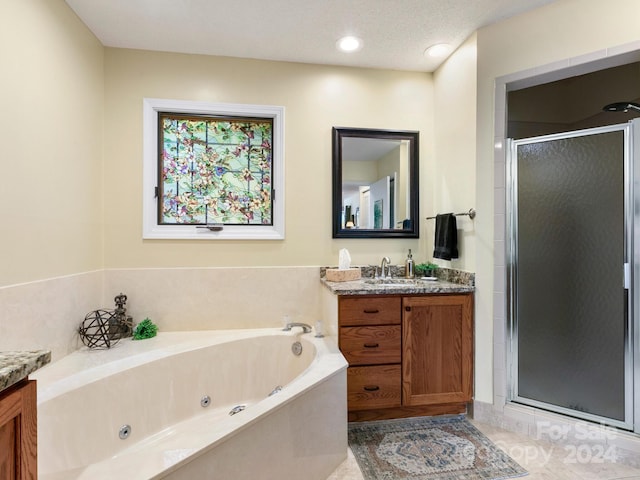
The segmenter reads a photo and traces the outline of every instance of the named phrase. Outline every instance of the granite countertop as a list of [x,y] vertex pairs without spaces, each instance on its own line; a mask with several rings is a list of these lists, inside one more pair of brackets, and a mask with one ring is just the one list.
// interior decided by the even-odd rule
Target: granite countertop
[[336,295],[378,295],[401,294],[431,294],[454,293],[466,293],[475,291],[475,274],[454,269],[442,268],[437,269],[437,280],[433,277],[429,280],[417,278],[408,280],[404,278],[404,266],[392,266],[392,279],[380,279],[374,278],[375,267],[369,265],[361,267],[363,277],[358,280],[343,282],[335,282],[327,281],[324,275],[325,267],[321,267],[321,282]]
[[353,295],[408,294],[430,294],[453,293],[459,293],[474,292],[474,287],[472,286],[440,280],[423,280],[417,279],[410,281],[397,280],[397,283],[376,283],[375,279],[365,278],[356,281],[340,282],[329,282],[322,278],[322,282],[335,294],[340,295]]
[[36,351],[8,351],[0,352],[0,392],[25,378],[31,373],[45,365],[51,361],[51,351],[38,350]]

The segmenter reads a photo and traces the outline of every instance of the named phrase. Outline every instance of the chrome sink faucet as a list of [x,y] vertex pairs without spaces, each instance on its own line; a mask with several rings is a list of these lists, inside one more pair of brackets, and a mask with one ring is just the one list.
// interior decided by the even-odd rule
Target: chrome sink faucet
[[[390,258],[386,256],[382,258],[380,269],[380,274],[379,278],[384,278],[391,277],[390,262]],[[387,267],[387,271],[385,274],[385,265]]]
[[312,327],[309,325],[305,323],[297,322],[290,322],[292,323],[287,323],[285,327],[284,326],[283,331],[289,331],[294,327],[300,327],[303,329],[303,333],[309,333],[312,331]]

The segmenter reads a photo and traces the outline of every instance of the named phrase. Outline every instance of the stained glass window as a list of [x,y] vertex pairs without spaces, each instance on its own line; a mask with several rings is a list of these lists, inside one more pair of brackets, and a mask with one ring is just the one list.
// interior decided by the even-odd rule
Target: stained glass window
[[159,158],[158,225],[197,225],[212,224],[237,225],[273,225],[273,190],[272,186],[273,166],[273,118],[226,117],[158,112]]

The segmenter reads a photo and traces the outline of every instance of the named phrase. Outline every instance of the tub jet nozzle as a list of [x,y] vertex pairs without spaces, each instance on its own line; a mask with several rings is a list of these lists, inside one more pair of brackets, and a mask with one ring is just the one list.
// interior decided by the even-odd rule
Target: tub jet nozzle
[[119,434],[119,438],[123,440],[128,438],[131,433],[131,426],[127,424],[120,427]]
[[233,407],[229,413],[230,416],[236,415],[237,414],[244,410],[246,407],[246,405],[238,405],[234,407]]

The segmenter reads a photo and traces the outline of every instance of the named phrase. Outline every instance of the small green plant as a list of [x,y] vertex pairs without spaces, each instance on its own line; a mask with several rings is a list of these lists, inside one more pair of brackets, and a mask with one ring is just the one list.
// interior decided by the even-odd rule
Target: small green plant
[[133,332],[133,339],[136,340],[147,339],[156,336],[158,328],[149,318],[146,318],[136,326]]
[[419,276],[428,276],[432,275],[434,271],[438,268],[438,265],[429,262],[427,263],[422,263],[415,265],[414,270],[416,275]]

